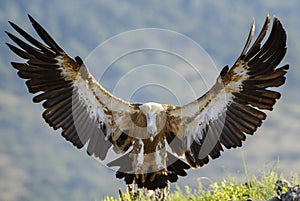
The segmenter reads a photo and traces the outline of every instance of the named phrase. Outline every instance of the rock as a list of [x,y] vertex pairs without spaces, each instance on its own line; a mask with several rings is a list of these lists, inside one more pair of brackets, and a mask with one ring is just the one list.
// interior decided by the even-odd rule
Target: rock
[[275,197],[269,200],[267,201],[280,201],[282,200],[277,197]]
[[285,193],[280,196],[281,200],[284,201],[300,201],[300,187],[299,185],[295,185],[295,186],[289,188],[291,189],[287,190],[289,191]]

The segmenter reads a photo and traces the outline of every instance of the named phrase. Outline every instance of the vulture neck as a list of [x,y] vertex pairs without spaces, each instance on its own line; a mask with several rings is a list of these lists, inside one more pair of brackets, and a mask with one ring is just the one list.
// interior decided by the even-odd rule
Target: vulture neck
[[139,108],[145,114],[147,121],[147,131],[150,141],[153,141],[154,138],[157,134],[157,123],[156,125],[157,116],[160,112],[164,111],[164,109],[162,105],[158,103],[150,102],[142,104]]

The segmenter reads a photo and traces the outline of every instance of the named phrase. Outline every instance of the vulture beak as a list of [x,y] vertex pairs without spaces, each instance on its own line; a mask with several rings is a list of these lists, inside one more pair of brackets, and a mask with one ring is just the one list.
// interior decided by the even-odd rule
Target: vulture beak
[[149,115],[151,114],[147,113],[147,131],[150,141],[153,142],[154,138],[155,137],[157,133],[156,122],[156,114]]

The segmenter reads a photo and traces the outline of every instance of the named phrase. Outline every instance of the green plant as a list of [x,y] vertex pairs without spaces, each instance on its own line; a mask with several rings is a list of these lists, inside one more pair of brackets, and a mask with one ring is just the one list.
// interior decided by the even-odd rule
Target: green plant
[[[204,187],[200,181],[199,184],[198,189],[192,189],[188,186],[185,186],[184,190],[180,189],[177,185],[177,190],[169,195],[166,199],[168,201],[223,201],[234,200],[238,201],[247,200],[268,200],[272,198],[277,196],[278,190],[276,184],[280,181],[286,181],[284,177],[276,171],[272,170],[262,172],[260,176],[252,176],[246,175],[246,182],[240,182],[233,176],[228,176],[225,180],[212,182],[209,186]],[[129,191],[123,194],[123,198],[118,198],[108,197],[103,201],[119,201],[123,200],[130,201],[142,200],[149,201],[155,200],[156,201],[161,200],[150,196],[145,196],[141,197],[138,193],[135,198]],[[298,175],[293,175],[289,180],[290,183],[294,185],[300,183]],[[285,193],[289,189],[286,187],[282,187],[280,193]]]

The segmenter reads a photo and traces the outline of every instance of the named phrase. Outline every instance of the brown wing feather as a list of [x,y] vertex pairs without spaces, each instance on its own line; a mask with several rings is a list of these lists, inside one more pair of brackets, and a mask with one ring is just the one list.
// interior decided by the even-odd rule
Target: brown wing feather
[[[18,70],[19,77],[27,80],[26,84],[30,93],[36,94],[32,102],[42,102],[45,109],[42,116],[49,125],[55,129],[62,128],[62,136],[72,143],[76,148],[81,148],[88,143],[87,150],[88,154],[104,159],[109,148],[113,144],[118,150],[126,151],[131,144],[128,141],[128,136],[122,132],[131,128],[132,121],[129,117],[131,113],[138,112],[137,108],[124,101],[113,96],[99,85],[89,72],[79,57],[73,59],[68,56],[63,50],[39,24],[29,15],[29,18],[36,32],[45,44],[38,41],[14,23],[9,22],[12,27],[27,41],[25,42],[9,32],[7,34],[19,47],[7,43],[8,47],[16,54],[28,62],[22,63],[11,62],[12,66]],[[119,137],[113,136],[113,133],[119,134]],[[118,111],[118,115],[113,116],[115,111]],[[118,126],[113,123],[118,121]]]
[[262,110],[272,110],[276,100],[280,98],[280,93],[269,89],[269,87],[278,87],[284,84],[285,80],[285,74],[289,67],[288,65],[278,68],[277,67],[283,58],[286,52],[286,34],[279,20],[275,16],[271,32],[266,42],[262,45],[262,41],[266,34],[270,20],[268,15],[261,31],[253,45],[249,48],[254,32],[254,23],[253,23],[245,46],[240,56],[231,69],[225,67],[220,74],[215,85],[202,97],[191,103],[170,111],[170,125],[174,125],[176,121],[180,121],[180,127],[176,130],[170,126],[169,133],[174,133],[173,137],[177,139],[174,144],[171,138],[168,141],[173,151],[179,155],[183,155],[183,149],[187,160],[192,167],[200,167],[209,162],[209,157],[213,159],[219,157],[223,150],[223,146],[229,149],[241,146],[243,141],[246,139],[246,134],[253,134],[266,118],[266,114]]

